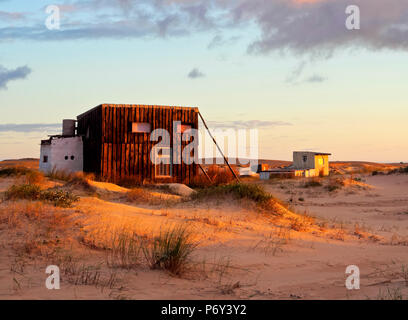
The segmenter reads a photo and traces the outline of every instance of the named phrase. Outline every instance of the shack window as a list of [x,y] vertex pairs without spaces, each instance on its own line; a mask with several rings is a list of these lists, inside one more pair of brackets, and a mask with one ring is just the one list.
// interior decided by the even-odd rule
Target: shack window
[[307,162],[307,155],[304,155],[303,158],[303,162]]
[[157,154],[155,164],[156,162],[155,169],[155,173],[156,177],[172,177],[172,150],[169,146],[165,148],[161,148],[161,151]]
[[48,161],[48,156],[44,155],[46,156],[43,156],[43,163],[47,163]]
[[178,125],[177,129],[177,133],[183,133],[188,130],[189,130],[193,127],[191,125],[187,124],[182,124]]
[[151,131],[151,125],[150,123],[134,122],[132,124],[132,133],[150,133]]

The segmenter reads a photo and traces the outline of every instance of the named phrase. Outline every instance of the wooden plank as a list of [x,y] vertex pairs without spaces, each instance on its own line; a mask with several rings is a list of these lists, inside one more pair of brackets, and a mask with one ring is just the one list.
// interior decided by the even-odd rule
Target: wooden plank
[[122,158],[123,153],[122,153],[123,133],[123,105],[119,105],[118,110],[118,119],[117,124],[118,122],[118,137],[117,141],[118,147],[118,160],[117,167],[119,178],[118,176],[119,181],[123,177],[122,170],[123,159]]
[[126,143],[125,146],[125,176],[128,177],[129,177],[129,154],[130,144]]
[[102,172],[101,174],[103,178],[107,178],[108,176],[107,168],[108,160],[108,145],[109,144],[105,143],[103,145],[104,152],[103,159],[103,165]]
[[110,143],[107,144],[108,148],[108,158],[107,175],[107,179],[110,180],[112,179],[112,165],[111,167],[112,161],[112,155],[113,153],[112,148],[112,144]]

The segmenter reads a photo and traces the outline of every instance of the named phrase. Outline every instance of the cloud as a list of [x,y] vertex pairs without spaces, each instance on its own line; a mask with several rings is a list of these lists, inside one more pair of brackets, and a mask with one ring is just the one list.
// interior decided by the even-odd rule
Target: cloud
[[215,35],[208,45],[207,48],[210,49],[214,49],[223,46],[231,45],[238,41],[241,38],[238,36],[233,36],[226,39],[221,35],[217,34],[219,35]]
[[7,86],[8,82],[15,80],[21,79],[25,79],[31,72],[30,68],[26,66],[19,67],[13,70],[11,70],[7,69],[0,65],[0,90],[3,89],[7,89]]
[[281,126],[291,126],[294,124],[282,121],[275,121],[253,120],[244,121],[240,120],[237,120],[235,121],[222,121],[224,122],[216,121],[208,121],[209,126],[213,128],[228,129],[228,128],[237,129],[264,129],[276,127]]
[[408,47],[408,2],[404,0],[354,0],[353,4],[359,6],[361,15],[361,30],[348,30],[345,26],[346,17],[345,9],[350,4],[350,0],[326,0],[315,2],[300,3],[292,1],[271,1],[253,0],[243,1],[233,10],[237,20],[250,20],[255,22],[261,30],[261,36],[259,40],[253,41],[249,47],[249,53],[268,53],[274,51],[289,51],[299,54],[310,54],[314,56],[330,57],[337,48],[357,47],[375,50],[383,49],[402,50],[406,51]]
[[[66,2],[78,9],[66,13],[61,22],[61,31],[49,31],[44,26],[44,21],[33,20],[30,26],[26,23],[15,26],[3,26],[0,30],[0,40],[13,40],[20,39],[45,41],[110,38],[173,37],[186,36],[209,31],[219,34],[220,30],[237,32],[248,40],[248,52],[254,54],[267,54],[277,51],[317,57],[330,57],[337,49],[352,48],[364,48],[370,50],[391,50],[408,51],[408,0],[353,0],[352,4],[359,6],[361,14],[361,30],[347,30],[345,23],[347,17],[345,10],[351,0],[322,0],[316,1],[282,0],[168,0],[141,0],[137,1],[123,0],[85,0]],[[216,35],[208,47],[214,48],[220,45],[229,44],[221,35]],[[259,33],[253,32],[253,26],[258,29]]]
[[327,79],[328,78],[315,74],[310,77],[309,77],[304,81],[311,83],[321,83],[326,81]]
[[292,84],[296,82],[303,72],[306,66],[306,62],[304,61],[303,61],[299,63],[299,64],[291,73],[286,79],[287,84],[288,83],[292,83]]
[[193,69],[189,72],[187,76],[191,79],[195,79],[205,77],[205,74],[201,72],[198,68],[195,68]]
[[0,124],[0,132],[21,132],[25,133],[38,132],[50,131],[50,132],[54,133],[61,130],[61,124]]
[[20,20],[25,18],[25,14],[21,12],[11,12],[1,11],[0,9],[0,19],[3,20]]

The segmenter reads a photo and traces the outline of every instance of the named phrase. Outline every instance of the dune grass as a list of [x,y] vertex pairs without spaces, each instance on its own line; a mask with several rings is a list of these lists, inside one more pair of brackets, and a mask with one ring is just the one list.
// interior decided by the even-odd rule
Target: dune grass
[[39,186],[31,184],[24,184],[20,185],[14,185],[9,188],[5,193],[5,200],[21,200],[44,201],[49,202],[59,207],[71,207],[73,203],[79,200],[79,198],[71,193],[61,190],[56,189],[43,191]]
[[192,235],[184,226],[174,226],[163,231],[155,238],[151,244],[143,248],[144,255],[151,269],[164,269],[175,275],[181,275],[186,269],[190,257],[197,245],[197,244],[192,241]]
[[196,193],[192,195],[192,200],[204,200],[208,198],[215,197],[213,198],[224,197],[230,195],[237,199],[247,199],[254,202],[260,209],[265,210],[276,213],[276,204],[278,203],[285,207],[286,205],[274,197],[263,188],[263,186],[257,184],[239,183],[233,183],[224,185],[212,186],[204,188],[196,189]]
[[33,172],[33,170],[25,167],[6,167],[1,169],[0,170],[0,177],[19,176],[25,175],[29,173]]
[[125,227],[113,231],[110,240],[110,246],[107,252],[107,264],[109,267],[118,268],[130,269],[135,267],[141,264],[142,245],[143,243],[141,239],[137,233]]

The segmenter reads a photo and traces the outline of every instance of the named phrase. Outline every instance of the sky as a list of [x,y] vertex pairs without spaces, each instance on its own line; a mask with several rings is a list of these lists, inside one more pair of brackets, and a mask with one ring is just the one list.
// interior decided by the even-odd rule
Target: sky
[[[408,100],[407,96],[408,66],[408,0],[297,0],[122,0],[22,1],[0,0],[0,159],[39,157],[40,140],[61,131],[61,119],[71,118],[101,103],[168,105],[199,107],[202,114],[212,126],[259,129],[259,158],[291,160],[293,150],[307,150],[333,153],[331,160],[355,160],[385,162],[408,162]],[[345,11],[348,5],[357,5],[360,10],[360,30],[347,30],[345,23],[349,15]],[[51,13],[45,9],[52,4],[60,9],[60,29],[50,29],[45,24]]]

